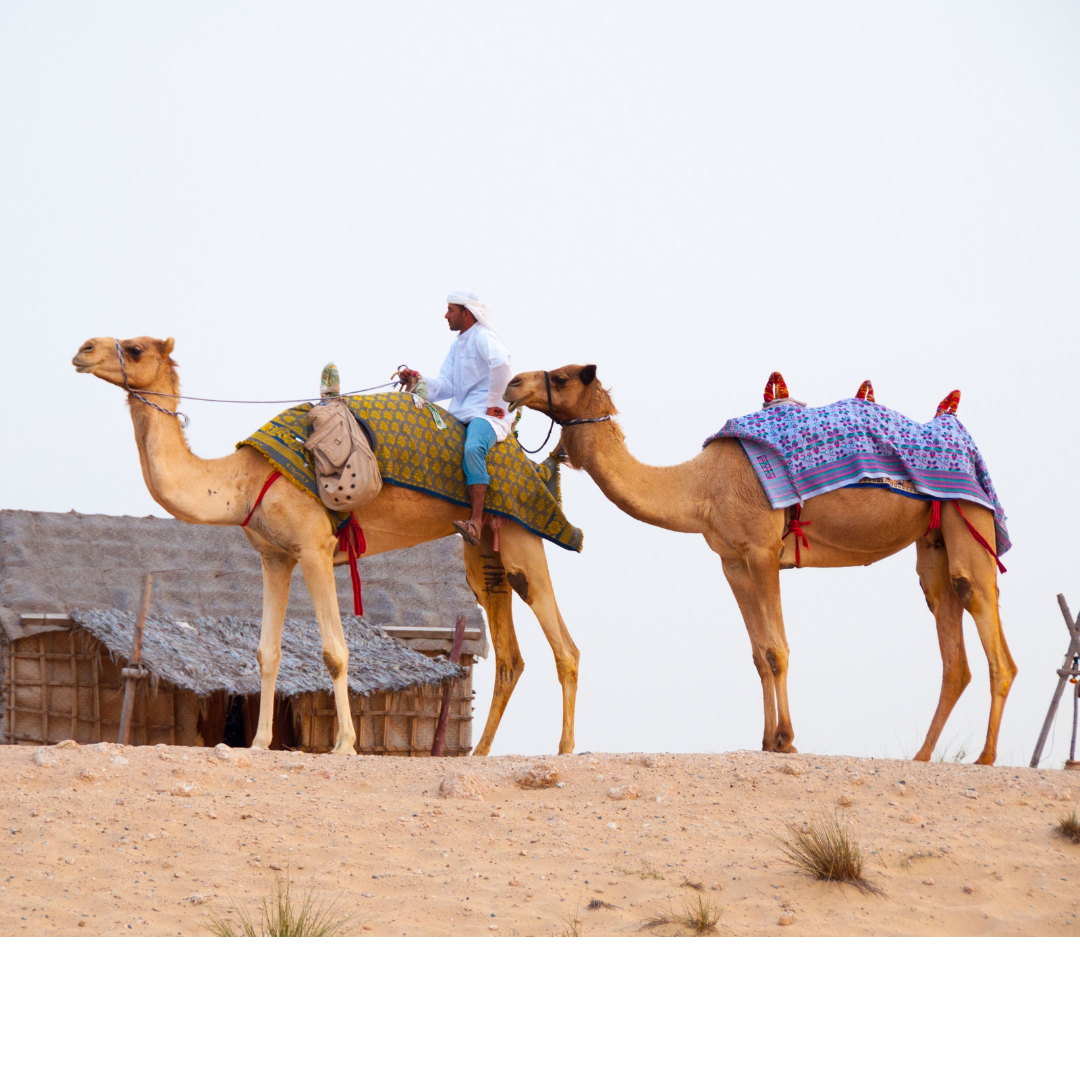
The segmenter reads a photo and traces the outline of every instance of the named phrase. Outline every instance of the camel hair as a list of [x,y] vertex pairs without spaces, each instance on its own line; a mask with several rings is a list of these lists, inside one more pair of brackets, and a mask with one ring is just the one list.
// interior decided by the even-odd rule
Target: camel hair
[[[261,676],[259,724],[252,746],[265,749],[271,743],[274,695],[281,654],[281,638],[293,569],[299,563],[318,621],[325,663],[333,684],[337,723],[334,753],[355,753],[356,734],[349,704],[347,681],[348,651],[339,615],[334,566],[348,557],[339,551],[328,512],[319,501],[289,481],[276,483],[268,490],[243,532],[262,558],[263,608],[258,658]],[[486,613],[496,660],[495,687],[486,725],[474,754],[487,755],[504,711],[524,667],[512,620],[510,585],[533,611],[553,651],[562,692],[563,712],[559,753],[572,753],[579,653],[561,617],[553,591],[542,540],[512,520],[503,521],[499,551],[492,550],[490,526],[485,529],[480,548],[464,544],[464,563],[469,584]],[[153,499],[174,517],[189,523],[241,527],[274,467],[264,456],[249,446],[217,459],[202,459],[192,454],[176,415],[127,394],[144,480]],[[129,387],[174,410],[180,393],[172,339],[98,337],[87,340],[72,360],[76,369],[123,388],[126,384],[117,349],[122,347]],[[366,555],[404,548],[455,534],[452,522],[461,510],[450,502],[398,486],[384,485],[379,495],[355,514],[366,538]]]
[[[586,471],[611,501],[635,519],[673,531],[699,533],[718,555],[751,639],[753,660],[761,680],[764,705],[763,751],[796,752],[787,691],[789,652],[782,615],[779,570],[795,566],[795,535],[785,533],[790,510],[772,508],[738,439],[716,439],[692,460],[671,467],[652,467],[638,461],[628,452],[622,431],[614,419],[563,426],[561,445],[571,467]],[[799,553],[801,566],[834,567],[869,565],[915,544],[917,573],[928,605],[935,618],[943,666],[940,697],[927,736],[914,760],[929,761],[944,724],[971,678],[963,642],[962,615],[965,608],[974,618],[989,665],[991,704],[987,739],[977,764],[994,764],[1002,710],[1017,670],[1006,643],[999,617],[995,558],[973,538],[953,503],[942,504],[940,528],[930,530],[931,504],[870,487],[841,489],[807,500],[802,525],[811,543]],[[550,372],[550,399],[543,370],[513,377],[503,395],[513,409],[526,406],[562,422],[611,417],[617,412],[608,393],[596,378],[596,365],[569,365]],[[990,510],[965,501],[962,509],[975,528],[993,544],[994,524]]]

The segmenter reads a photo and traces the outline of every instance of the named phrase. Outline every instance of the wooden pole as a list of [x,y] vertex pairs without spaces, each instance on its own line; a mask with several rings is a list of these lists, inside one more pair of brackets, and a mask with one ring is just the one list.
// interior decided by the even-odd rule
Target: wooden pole
[[[448,681],[445,686],[437,725],[430,756],[443,756],[447,723],[454,685],[454,681]],[[466,619],[465,615],[459,615],[456,621],[454,635],[450,655],[450,661],[455,665],[459,663],[463,645]]]
[[118,740],[121,745],[125,745],[129,742],[137,681],[143,673],[139,667],[144,629],[149,607],[152,581],[152,574],[146,573],[144,580],[139,612],[136,620],[128,666],[122,669],[121,676],[125,681]]
[[1075,622],[1072,617],[1069,608],[1063,594],[1057,594],[1057,600],[1070,634],[1070,642],[1062,666],[1057,672],[1059,680],[1037,742],[1030,764],[1030,768],[1038,768],[1045,744],[1055,717],[1064,689],[1074,672],[1070,669],[1075,658],[1080,657],[1080,637],[1077,630],[1077,623],[1080,619],[1080,612]]

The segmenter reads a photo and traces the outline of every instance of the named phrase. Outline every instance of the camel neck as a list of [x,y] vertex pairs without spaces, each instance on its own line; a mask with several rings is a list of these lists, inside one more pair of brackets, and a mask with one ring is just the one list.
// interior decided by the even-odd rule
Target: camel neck
[[705,524],[701,517],[704,492],[699,491],[702,485],[702,471],[696,458],[678,465],[663,467],[650,466],[639,461],[628,451],[621,428],[612,420],[606,422],[563,428],[562,441],[573,465],[587,471],[608,499],[629,515],[648,524],[680,532],[703,532]]
[[[240,524],[249,509],[247,495],[252,482],[241,466],[246,457],[237,452],[219,459],[202,459],[192,453],[178,419],[129,396],[128,400],[144,479],[154,500],[176,518],[191,523],[223,525]],[[170,369],[143,390],[179,396],[179,381]]]

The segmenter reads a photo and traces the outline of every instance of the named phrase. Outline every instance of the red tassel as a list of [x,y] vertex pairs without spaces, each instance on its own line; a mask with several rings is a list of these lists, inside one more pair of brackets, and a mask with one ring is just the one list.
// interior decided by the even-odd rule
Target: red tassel
[[813,522],[798,520],[803,508],[800,503],[796,508],[792,518],[789,523],[782,538],[790,534],[795,535],[795,564],[797,568],[801,566],[800,551],[799,545],[801,540],[803,548],[809,548],[809,541],[803,530],[803,526],[809,526]]
[[939,530],[941,526],[941,502],[933,499],[931,516],[929,525],[926,531],[928,533],[933,530]]
[[361,578],[358,570],[357,559],[366,552],[366,542],[363,531],[351,512],[349,518],[338,530],[338,550],[347,552],[353,593],[355,615],[362,616],[363,612]]
[[864,380],[857,391],[856,398],[860,400],[868,401],[870,403],[875,403],[874,390],[870,380]]
[[1002,564],[995,551],[982,535],[980,534],[966,517],[960,507],[959,502],[953,502],[956,508],[971,534],[985,550],[989,552],[994,559],[999,571],[1003,574],[1007,572],[1006,567]]

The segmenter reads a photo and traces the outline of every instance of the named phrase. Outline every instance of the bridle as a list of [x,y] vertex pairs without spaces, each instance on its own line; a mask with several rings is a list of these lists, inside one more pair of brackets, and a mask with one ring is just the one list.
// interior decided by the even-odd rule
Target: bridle
[[[521,449],[526,453],[537,453],[544,449],[550,438],[556,423],[563,427],[597,423],[609,421],[613,418],[610,414],[601,417],[572,419],[564,421],[559,421],[555,418],[551,387],[550,371],[544,370],[545,387],[547,400],[547,414],[551,421],[548,432],[540,446],[534,450],[529,450],[522,445]],[[520,438],[515,431],[515,437],[521,446]]]
[[190,418],[182,412],[169,410],[149,400],[138,392],[130,387],[122,348],[118,339],[114,338],[117,353],[123,376],[123,386],[126,392],[143,403],[167,415],[180,419],[181,427],[186,429],[190,422]]

